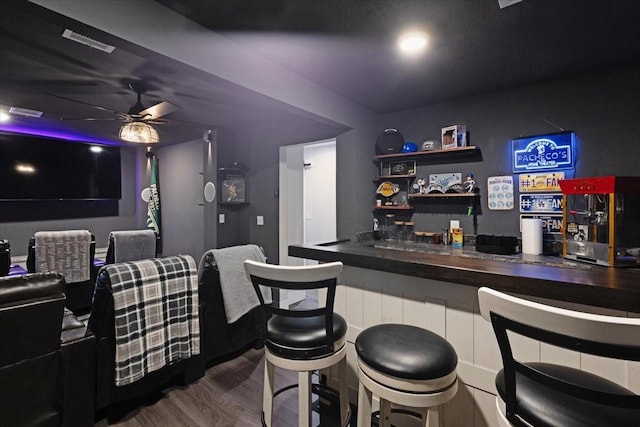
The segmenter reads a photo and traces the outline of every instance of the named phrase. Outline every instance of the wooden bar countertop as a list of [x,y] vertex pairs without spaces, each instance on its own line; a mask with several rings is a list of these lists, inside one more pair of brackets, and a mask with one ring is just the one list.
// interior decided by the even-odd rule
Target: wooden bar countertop
[[464,251],[450,251],[445,254],[383,248],[355,242],[343,241],[311,245],[291,245],[288,252],[290,256],[327,262],[338,261],[350,266],[448,282],[475,287],[487,286],[501,291],[632,312],[640,314],[640,269],[611,268],[581,263],[569,263],[557,257],[537,257],[541,262],[516,261],[508,262],[501,256],[477,258],[464,255]]

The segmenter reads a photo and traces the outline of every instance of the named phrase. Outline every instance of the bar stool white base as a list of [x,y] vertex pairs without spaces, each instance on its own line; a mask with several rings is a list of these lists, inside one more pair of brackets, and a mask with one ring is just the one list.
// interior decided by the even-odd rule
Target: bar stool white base
[[513,425],[507,420],[506,415],[506,406],[505,402],[501,399],[500,395],[496,395],[496,414],[499,427],[513,427]]
[[[424,381],[418,382],[387,376],[372,369],[358,359],[359,392],[358,397],[358,427],[371,427],[372,397],[373,393],[380,398],[380,427],[390,427],[391,403],[419,409],[423,427],[432,427],[441,426],[441,405],[452,399],[455,395],[458,387],[457,378],[455,371],[450,375],[441,379],[437,379],[432,382]],[[371,378],[365,371],[375,374],[377,381]],[[434,389],[433,385],[444,385],[442,388]],[[388,384],[393,384],[394,388],[389,387]]]
[[325,369],[338,364],[340,407],[340,426],[347,425],[350,413],[348,397],[346,349],[345,340],[335,344],[341,348],[329,356],[317,359],[297,360],[282,358],[265,349],[264,389],[263,394],[263,417],[266,427],[272,427],[273,398],[276,391],[274,387],[274,372],[276,366],[280,368],[298,372],[298,391],[299,395],[298,402],[298,427],[311,426],[312,405],[312,371]]

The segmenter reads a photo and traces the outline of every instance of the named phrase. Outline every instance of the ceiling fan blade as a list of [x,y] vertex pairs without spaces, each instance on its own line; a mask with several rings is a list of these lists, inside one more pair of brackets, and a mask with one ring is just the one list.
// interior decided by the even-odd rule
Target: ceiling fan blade
[[120,117],[102,118],[83,117],[81,118],[60,118],[61,121],[113,121],[124,120]]
[[145,118],[145,120],[150,119],[157,119],[161,117],[179,110],[179,107],[166,101],[164,101],[147,108],[137,113],[141,116]]
[[166,119],[158,118],[160,119],[143,119],[142,121],[146,122],[144,123],[155,124],[165,124],[170,122]]
[[48,93],[48,95],[61,99],[81,104],[85,105],[101,110],[109,112],[120,115],[125,114],[114,110],[108,108],[93,104],[78,100],[62,96],[50,93]]

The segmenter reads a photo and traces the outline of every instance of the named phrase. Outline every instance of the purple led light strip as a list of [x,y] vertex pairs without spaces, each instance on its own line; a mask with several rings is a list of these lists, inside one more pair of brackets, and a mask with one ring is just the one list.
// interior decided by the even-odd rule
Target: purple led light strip
[[4,131],[23,134],[46,137],[61,139],[69,141],[86,142],[117,146],[122,145],[112,141],[104,140],[67,132],[55,131],[43,129],[34,129],[22,126],[8,125],[0,125],[0,131]]

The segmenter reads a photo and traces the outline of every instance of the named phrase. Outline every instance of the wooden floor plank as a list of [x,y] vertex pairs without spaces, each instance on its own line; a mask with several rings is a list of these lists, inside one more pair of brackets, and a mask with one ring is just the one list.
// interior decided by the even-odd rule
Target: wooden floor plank
[[[112,408],[100,419],[96,421],[96,427],[115,426],[132,427],[179,426],[261,426],[264,350],[252,349],[232,360],[207,369],[204,377],[186,387],[172,387],[147,398],[143,401],[122,405]],[[285,427],[297,425],[297,390],[293,389],[282,394],[274,401],[274,425]],[[276,369],[276,387],[280,388],[285,385],[295,383],[297,378],[295,373]]]
[[[159,427],[168,426],[211,427],[246,427],[261,426],[264,365],[264,349],[251,349],[231,360],[206,369],[204,377],[186,387],[171,387],[144,398],[144,400],[117,405],[99,416],[96,422],[96,427],[116,426],[123,427]],[[298,396],[297,387],[279,394],[274,401],[274,415],[273,426],[278,427],[297,427]],[[297,373],[276,368],[275,375],[276,390],[297,382]],[[339,425],[333,414],[320,416],[314,412],[313,417],[313,425],[334,426]],[[310,304],[317,307],[317,295],[311,295],[300,304]]]

